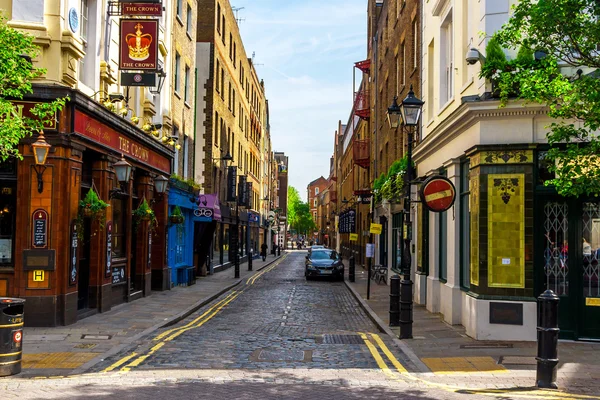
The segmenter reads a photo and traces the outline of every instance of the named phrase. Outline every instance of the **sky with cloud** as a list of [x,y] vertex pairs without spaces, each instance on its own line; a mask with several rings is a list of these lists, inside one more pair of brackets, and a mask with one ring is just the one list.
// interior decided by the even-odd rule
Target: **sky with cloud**
[[254,59],[259,78],[264,79],[270,112],[271,134],[274,151],[284,151],[289,157],[289,185],[298,189],[302,198],[306,201],[306,188],[309,182],[321,176],[327,177],[329,173],[329,160],[333,152],[334,135],[339,119],[344,123],[348,120],[352,102],[352,71],[354,62],[366,59],[366,46],[367,0],[231,0],[232,7],[239,8],[238,15],[243,43],[248,57],[255,53]]

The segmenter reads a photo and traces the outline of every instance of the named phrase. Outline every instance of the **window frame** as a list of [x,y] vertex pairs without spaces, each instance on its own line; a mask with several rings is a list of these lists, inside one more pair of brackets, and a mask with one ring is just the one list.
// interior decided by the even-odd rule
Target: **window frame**
[[179,70],[181,66],[181,56],[178,51],[177,53],[176,51],[174,63],[175,61],[174,74],[174,92],[178,94],[180,90],[180,84],[179,82],[180,78],[179,74]]
[[470,159],[467,158],[461,161],[460,168],[459,208],[460,228],[460,239],[459,243],[460,263],[460,286],[461,290],[470,290]]

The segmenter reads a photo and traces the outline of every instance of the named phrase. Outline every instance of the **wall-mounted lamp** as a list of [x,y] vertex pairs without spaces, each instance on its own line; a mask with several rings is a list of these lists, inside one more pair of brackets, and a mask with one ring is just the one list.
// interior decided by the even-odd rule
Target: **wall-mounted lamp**
[[125,194],[125,192],[122,188],[123,185],[129,182],[131,175],[132,169],[132,165],[127,162],[122,154],[121,159],[113,165],[119,184],[119,186],[110,190],[109,195],[109,199],[112,199],[115,195],[120,194]]
[[31,144],[35,159],[34,169],[36,173],[37,177],[38,189],[38,193],[43,193],[43,174],[46,169],[46,161],[51,145],[46,142],[44,136],[43,131],[40,131],[37,141]]
[[161,196],[166,192],[168,185],[169,179],[163,176],[164,175],[159,175],[158,177],[154,178],[154,184],[156,192],[159,196]]
[[397,102],[397,96],[394,96],[393,101],[390,107],[388,107],[387,116],[388,122],[391,128],[394,129],[398,128],[402,122],[402,118],[400,110],[400,107]]
[[159,69],[157,73],[157,77],[158,79],[156,87],[152,87],[149,89],[152,94],[160,94],[161,91],[165,81],[166,76],[167,76],[163,69]]

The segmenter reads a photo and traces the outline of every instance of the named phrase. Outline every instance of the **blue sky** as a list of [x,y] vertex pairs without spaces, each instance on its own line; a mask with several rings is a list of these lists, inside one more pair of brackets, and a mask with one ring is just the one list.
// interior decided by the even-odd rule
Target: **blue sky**
[[270,110],[272,143],[275,151],[284,151],[289,157],[289,184],[299,190],[301,197],[306,201],[306,187],[308,183],[322,175],[327,177],[329,173],[329,160],[333,151],[334,134],[339,119],[346,124],[352,104],[352,73],[353,63],[366,58],[366,46],[367,0],[230,0],[233,8],[245,7],[238,12],[238,18],[245,20],[239,24],[246,52],[249,58],[255,51],[255,62],[259,78],[264,79]]

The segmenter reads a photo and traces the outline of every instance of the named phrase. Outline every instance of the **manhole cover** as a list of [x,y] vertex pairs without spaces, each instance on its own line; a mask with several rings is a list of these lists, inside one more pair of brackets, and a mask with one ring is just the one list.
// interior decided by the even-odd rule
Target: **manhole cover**
[[93,343],[82,343],[75,346],[74,347],[74,348],[81,349],[89,349],[93,348],[97,346],[97,344]]
[[513,344],[507,343],[509,344],[499,343],[488,343],[490,344],[482,343],[477,343],[479,344],[474,344],[460,345],[461,350],[462,349],[475,349],[506,348],[513,348]]
[[504,356],[499,358],[499,364],[506,365],[537,365],[537,360],[533,357],[511,356]]
[[250,358],[253,361],[261,362],[292,361],[303,362],[307,362],[312,361],[312,350],[303,350],[281,349],[276,350],[264,349],[260,349],[253,352]]
[[92,340],[110,340],[112,336],[110,335],[95,335],[86,334],[82,335],[81,339]]
[[351,335],[331,334],[323,335],[323,343],[326,344],[364,344],[364,340],[358,335],[350,334]]

